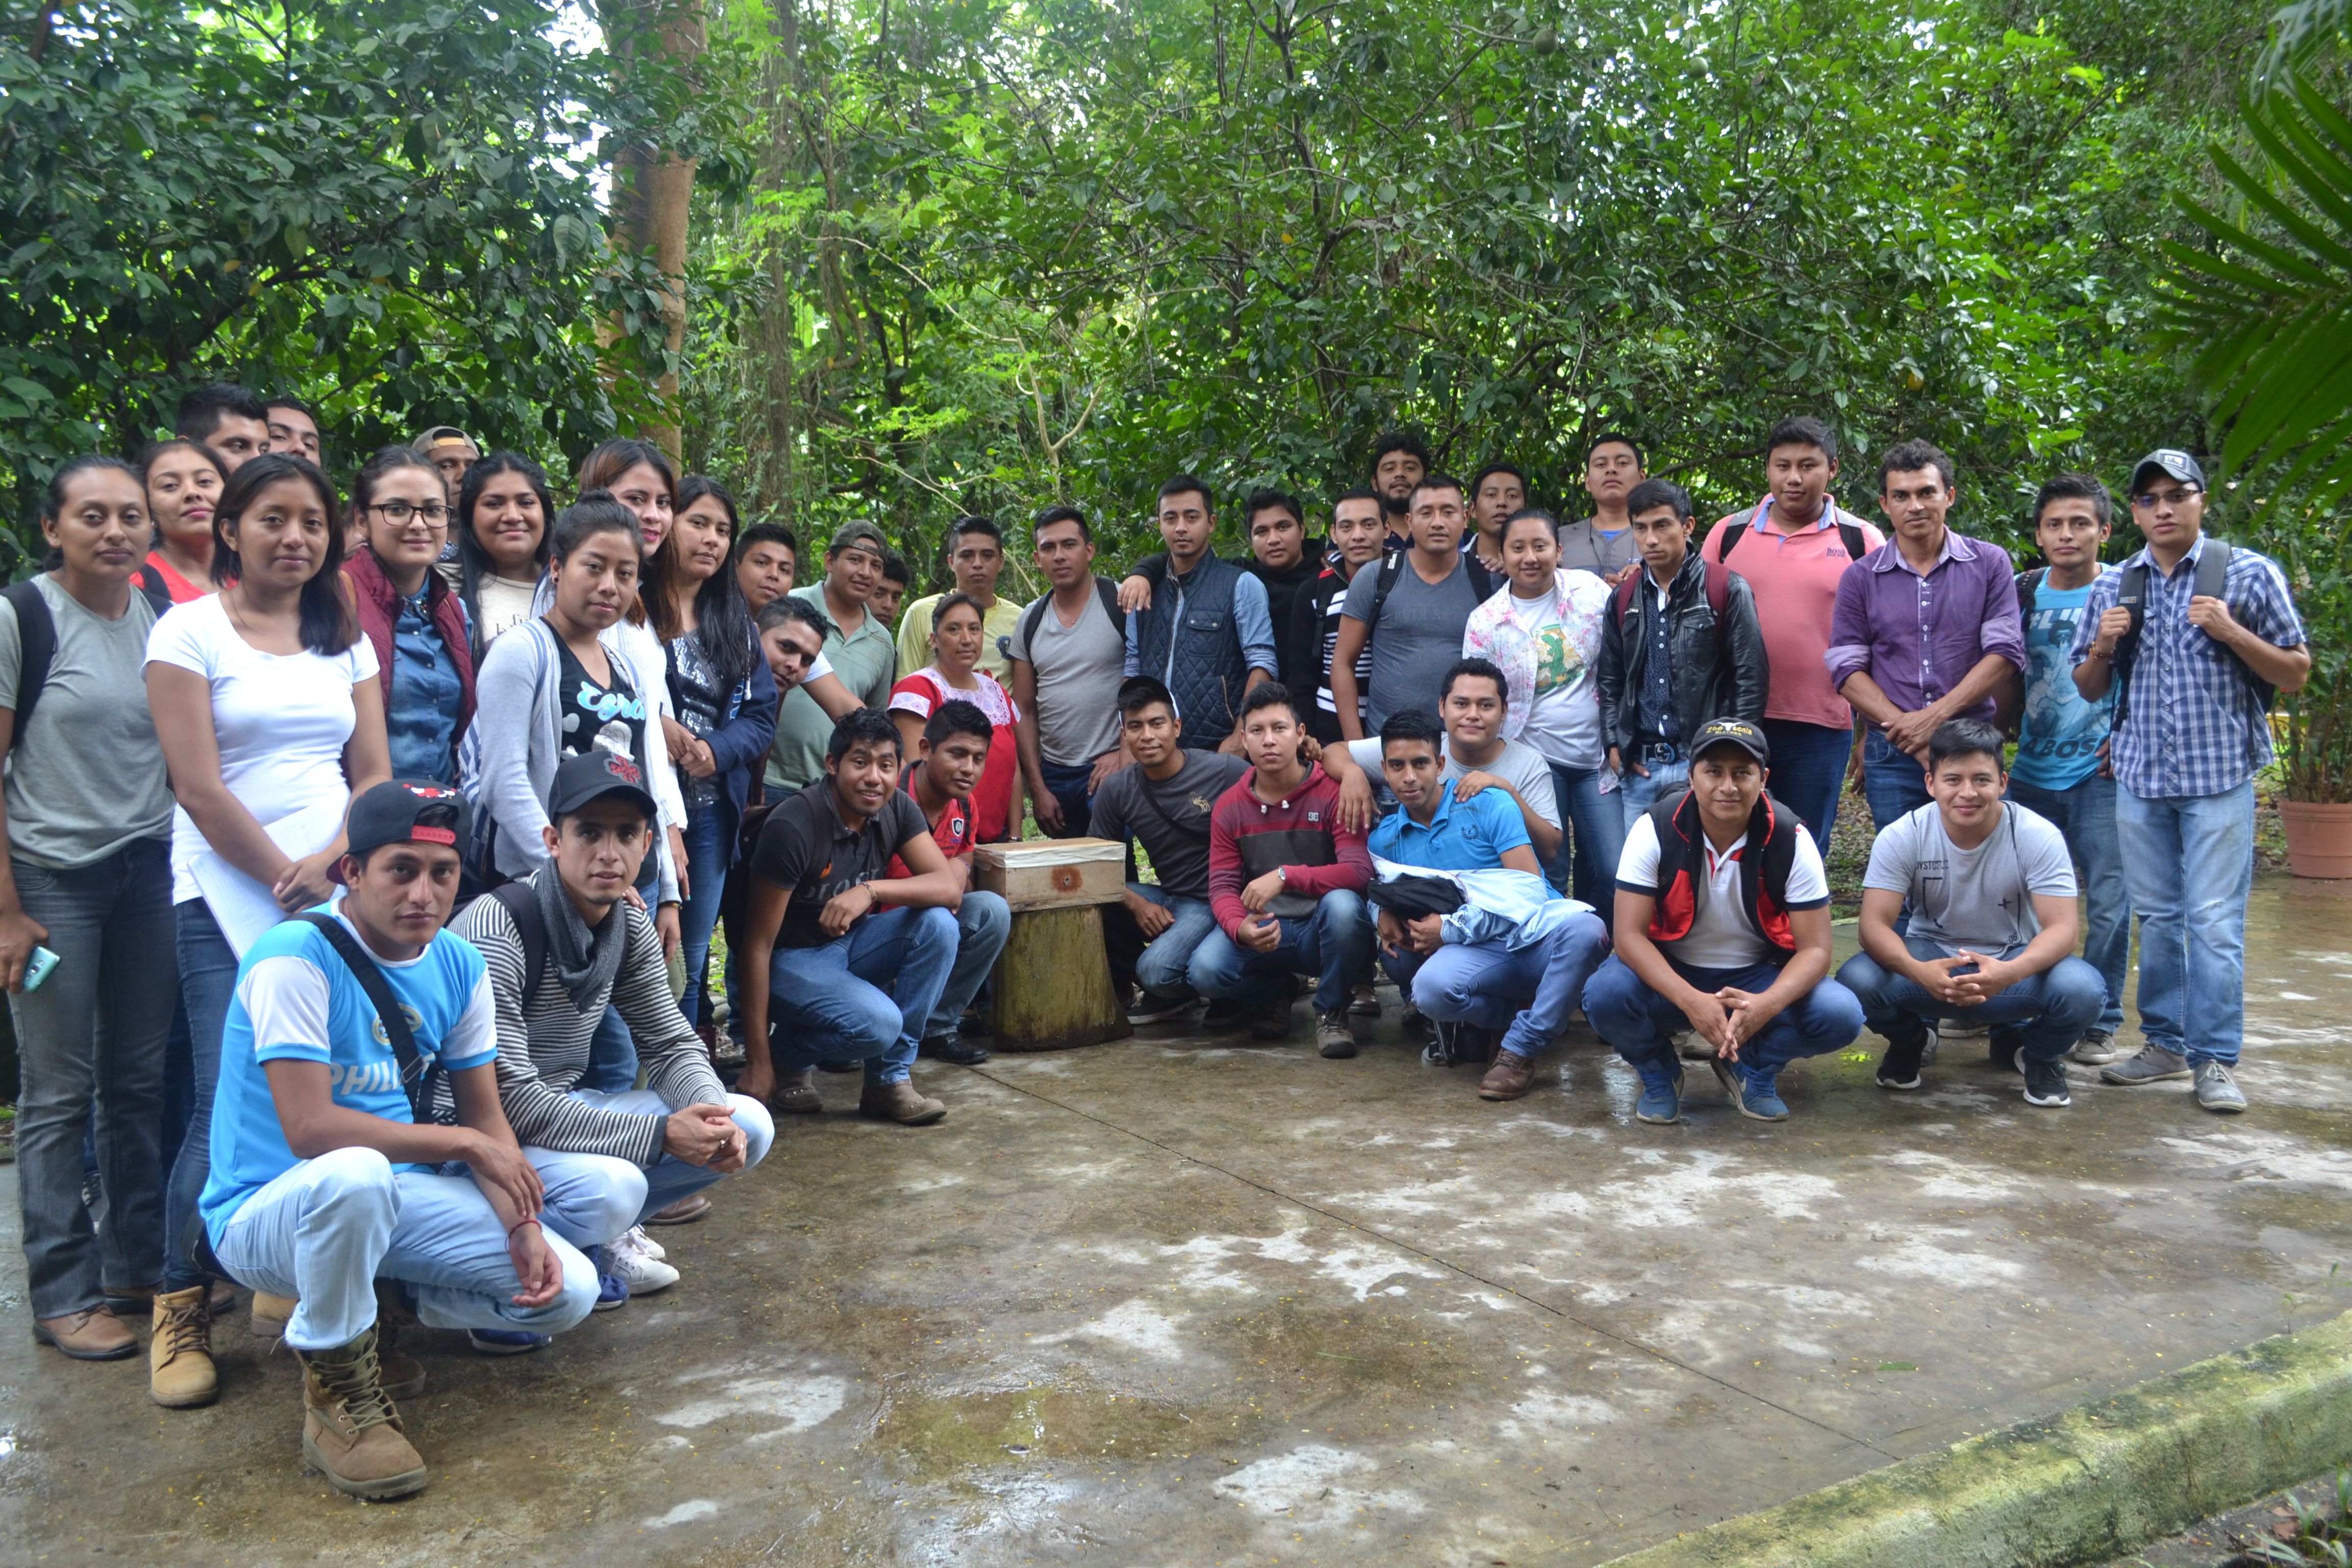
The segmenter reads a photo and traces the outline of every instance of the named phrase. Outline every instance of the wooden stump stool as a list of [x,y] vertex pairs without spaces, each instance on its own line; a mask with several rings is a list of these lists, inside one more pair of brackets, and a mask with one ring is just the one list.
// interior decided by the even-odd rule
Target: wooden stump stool
[[995,1050],[1030,1052],[1075,1047],[1128,1037],[1133,1033],[1109,978],[1099,906],[1124,898],[1124,846],[1106,839],[1075,838],[980,846],[974,851],[975,886],[1004,897],[1012,912],[1010,934],[992,976]]

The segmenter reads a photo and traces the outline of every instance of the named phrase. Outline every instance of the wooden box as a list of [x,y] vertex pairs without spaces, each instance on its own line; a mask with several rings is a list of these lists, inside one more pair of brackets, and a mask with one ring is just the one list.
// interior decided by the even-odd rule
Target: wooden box
[[1125,894],[1123,844],[1100,838],[1071,838],[982,845],[974,849],[974,886],[1003,896],[1013,913],[1116,902]]

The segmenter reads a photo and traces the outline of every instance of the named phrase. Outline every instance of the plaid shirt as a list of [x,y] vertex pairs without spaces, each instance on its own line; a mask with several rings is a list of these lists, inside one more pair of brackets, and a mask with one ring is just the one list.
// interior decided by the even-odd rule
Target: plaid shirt
[[[2126,716],[2110,746],[2110,762],[2119,784],[2142,799],[2177,799],[2218,795],[2232,790],[2273,760],[2270,726],[2253,700],[2240,660],[2190,621],[2188,615],[2203,536],[2168,578],[2143,549],[2124,564],[2148,566],[2142,630],[2129,680]],[[2282,573],[2273,560],[2232,545],[2223,587],[2232,618],[2255,635],[2279,647],[2298,647],[2307,640]],[[2104,614],[2117,605],[2125,572],[2110,571],[2095,582],[2076,628],[2070,661],[2078,667],[2086,658]]]

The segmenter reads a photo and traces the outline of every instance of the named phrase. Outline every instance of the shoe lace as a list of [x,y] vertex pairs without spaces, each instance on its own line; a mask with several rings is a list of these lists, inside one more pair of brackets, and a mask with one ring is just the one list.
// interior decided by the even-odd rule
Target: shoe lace
[[396,1419],[393,1403],[382,1389],[380,1361],[375,1337],[370,1334],[348,1358],[331,1361],[311,1360],[310,1369],[332,1401],[341,1405],[353,1428],[361,1429]]
[[209,1353],[210,1309],[203,1292],[199,1292],[194,1300],[172,1305],[159,1331],[164,1342],[166,1364],[183,1352]]

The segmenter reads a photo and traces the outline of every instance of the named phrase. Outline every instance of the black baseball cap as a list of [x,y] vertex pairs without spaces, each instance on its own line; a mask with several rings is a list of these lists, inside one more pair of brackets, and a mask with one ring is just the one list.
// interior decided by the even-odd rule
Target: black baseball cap
[[2201,491],[2208,488],[2205,474],[2198,461],[2187,451],[2170,448],[2159,448],[2147,455],[2135,467],[2127,494],[2135,496],[2142,494],[2152,470],[2158,470],[2179,482],[2196,486]]
[[625,795],[649,819],[656,816],[656,805],[648,789],[644,770],[632,759],[601,748],[571,758],[559,767],[551,783],[547,805],[550,819],[555,820],[578,810],[593,800],[616,793]]
[[1690,747],[1690,755],[1695,760],[1714,745],[1727,742],[1748,752],[1760,764],[1769,766],[1769,744],[1758,725],[1735,719],[1717,719],[1707,722],[1697,731]]
[[[467,839],[469,815],[467,799],[456,789],[424,782],[389,781],[371,787],[352,801],[347,816],[346,853],[363,861],[373,850],[393,844],[415,842],[439,844],[462,850]],[[330,869],[331,879],[342,884],[339,863]],[[419,820],[428,816],[446,818],[439,824]]]

